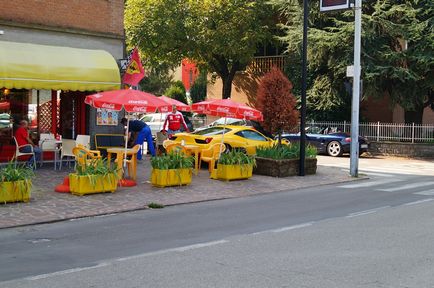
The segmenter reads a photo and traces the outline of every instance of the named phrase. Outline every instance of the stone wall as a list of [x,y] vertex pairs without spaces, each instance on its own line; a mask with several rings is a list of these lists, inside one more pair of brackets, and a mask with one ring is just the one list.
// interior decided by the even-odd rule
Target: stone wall
[[420,144],[422,143],[409,143],[387,142],[372,142],[370,147],[369,152],[375,155],[383,155],[407,157],[432,158],[434,158],[434,143]]

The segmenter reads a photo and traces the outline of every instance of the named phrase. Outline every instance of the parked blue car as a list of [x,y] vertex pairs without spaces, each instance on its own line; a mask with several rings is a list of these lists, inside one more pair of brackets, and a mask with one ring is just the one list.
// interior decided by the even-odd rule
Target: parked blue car
[[[341,156],[344,153],[350,153],[351,141],[351,135],[347,133],[341,132],[335,127],[323,127],[311,126],[306,128],[306,143],[311,145],[317,148],[319,154],[326,154],[335,157]],[[359,151],[360,155],[363,153],[368,151],[369,147],[369,143],[367,139],[363,137],[359,136]],[[292,143],[299,142],[300,138],[300,133],[295,134],[283,134],[282,137],[288,140]]]

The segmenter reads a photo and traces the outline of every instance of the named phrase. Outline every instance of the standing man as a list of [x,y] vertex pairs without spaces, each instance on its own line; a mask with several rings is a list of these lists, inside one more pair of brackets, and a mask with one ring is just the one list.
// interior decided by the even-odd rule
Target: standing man
[[[130,137],[132,132],[135,132],[134,143],[135,145],[138,144],[142,145],[146,138],[147,145],[148,143],[148,148],[152,156],[156,156],[155,150],[154,148],[152,135],[150,127],[145,123],[143,121],[135,120],[131,120],[128,127],[129,131],[128,140]],[[128,122],[127,118],[122,118],[120,123],[124,126],[126,126]],[[142,152],[141,147],[138,152],[137,157],[138,160],[142,160]]]
[[185,131],[190,132],[185,122],[183,115],[178,111],[177,110],[176,105],[172,105],[172,112],[168,114],[165,120],[163,127],[163,131],[168,132],[169,135],[175,134],[181,132],[181,125],[184,127]]
[[[36,162],[40,161],[41,157],[42,150],[36,145],[32,141],[29,136],[28,129],[28,123],[26,120],[22,120],[21,122],[20,120],[20,126],[17,130],[16,129],[15,136],[18,146],[25,146],[21,148],[20,147],[20,152],[28,153],[32,153],[32,148],[36,158]],[[34,166],[34,160],[32,155],[31,158],[27,161],[26,166],[30,167]],[[32,167],[35,168],[37,167]]]

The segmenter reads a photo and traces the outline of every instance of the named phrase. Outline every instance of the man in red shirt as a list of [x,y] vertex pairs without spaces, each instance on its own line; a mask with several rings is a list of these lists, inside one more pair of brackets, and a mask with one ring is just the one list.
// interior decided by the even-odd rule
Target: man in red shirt
[[[36,162],[40,161],[42,150],[36,145],[34,145],[33,141],[30,139],[28,131],[28,123],[26,120],[22,120],[21,122],[20,120],[20,127],[17,129],[15,133],[15,137],[17,141],[18,146],[28,145],[21,148],[20,147],[20,152],[28,153],[32,152],[32,148],[36,158]],[[29,167],[33,166],[33,156],[28,160],[26,165]]]
[[172,113],[169,113],[166,118],[163,127],[163,131],[166,131],[171,135],[181,132],[181,124],[186,132],[190,132],[186,124],[183,116],[177,109],[175,105],[173,105],[172,108]]

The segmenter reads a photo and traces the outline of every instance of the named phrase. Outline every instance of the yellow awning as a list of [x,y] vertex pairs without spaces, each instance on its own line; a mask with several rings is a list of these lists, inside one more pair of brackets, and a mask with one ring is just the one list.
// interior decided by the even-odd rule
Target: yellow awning
[[42,45],[23,43],[0,41],[0,87],[23,89],[36,89],[84,91],[98,91],[120,89],[120,74],[119,69],[115,60],[108,52],[101,50],[94,50]]

